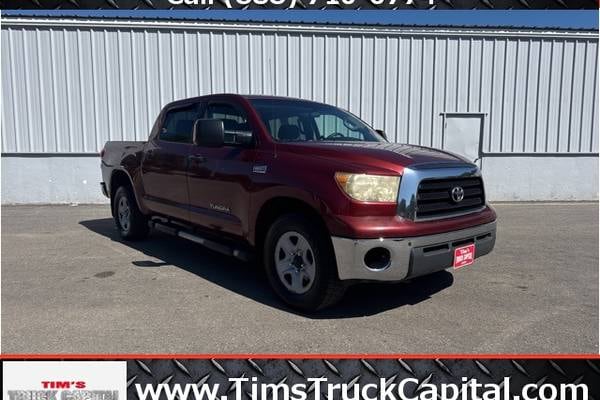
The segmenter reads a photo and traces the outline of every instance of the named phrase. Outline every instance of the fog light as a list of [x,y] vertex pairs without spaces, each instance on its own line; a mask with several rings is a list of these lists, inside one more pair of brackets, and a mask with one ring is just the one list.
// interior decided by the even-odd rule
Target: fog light
[[376,247],[371,249],[365,254],[364,259],[365,264],[369,269],[374,270],[383,270],[390,266],[391,259],[391,255],[388,249],[381,247]]

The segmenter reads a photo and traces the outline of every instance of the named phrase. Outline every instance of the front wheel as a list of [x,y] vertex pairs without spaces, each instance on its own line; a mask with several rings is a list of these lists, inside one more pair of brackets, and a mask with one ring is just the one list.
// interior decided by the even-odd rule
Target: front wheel
[[314,311],[334,304],[342,298],[345,290],[345,285],[337,277],[335,257],[330,239],[326,233],[315,227],[319,224],[311,223],[310,217],[294,214],[288,214],[277,219],[270,228],[266,236],[264,247],[264,260],[267,276],[271,285],[277,294],[288,304],[297,309],[305,311]]
[[147,236],[149,231],[148,220],[141,212],[138,207],[132,192],[130,188],[126,186],[121,186],[116,190],[113,202],[113,213],[116,225],[122,238],[128,240],[136,240],[141,239]]

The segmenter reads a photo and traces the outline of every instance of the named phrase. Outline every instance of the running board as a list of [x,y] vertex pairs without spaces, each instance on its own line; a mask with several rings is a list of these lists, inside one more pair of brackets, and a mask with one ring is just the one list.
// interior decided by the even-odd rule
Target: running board
[[148,223],[150,227],[167,234],[180,237],[201,245],[209,249],[238,259],[244,261],[249,261],[251,258],[249,253],[231,246],[221,243],[187,232],[179,227],[160,221],[152,220]]

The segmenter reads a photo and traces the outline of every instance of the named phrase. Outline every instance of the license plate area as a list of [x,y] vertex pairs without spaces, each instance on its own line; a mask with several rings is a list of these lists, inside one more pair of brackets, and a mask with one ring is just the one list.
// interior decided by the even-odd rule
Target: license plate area
[[475,257],[475,244],[474,243],[456,248],[454,249],[453,268],[457,269],[473,264]]

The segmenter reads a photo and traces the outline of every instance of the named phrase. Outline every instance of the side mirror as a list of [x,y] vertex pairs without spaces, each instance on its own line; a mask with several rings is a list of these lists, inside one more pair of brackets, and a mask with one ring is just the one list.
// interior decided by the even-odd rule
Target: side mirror
[[384,131],[380,129],[379,129],[374,130],[382,137],[387,140],[387,136],[385,132]]
[[224,128],[223,121],[219,119],[199,119],[195,121],[193,129],[193,142],[195,146],[214,147],[222,147],[224,144]]

